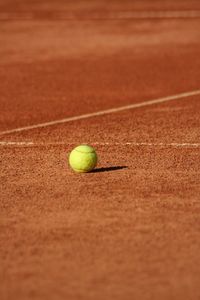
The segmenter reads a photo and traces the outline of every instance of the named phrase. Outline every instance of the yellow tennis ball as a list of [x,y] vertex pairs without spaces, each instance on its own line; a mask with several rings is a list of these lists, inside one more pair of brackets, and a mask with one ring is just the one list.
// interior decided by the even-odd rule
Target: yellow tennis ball
[[69,163],[72,169],[76,172],[82,173],[91,171],[96,167],[97,161],[97,155],[94,148],[88,145],[82,145],[78,146],[71,151],[69,158]]

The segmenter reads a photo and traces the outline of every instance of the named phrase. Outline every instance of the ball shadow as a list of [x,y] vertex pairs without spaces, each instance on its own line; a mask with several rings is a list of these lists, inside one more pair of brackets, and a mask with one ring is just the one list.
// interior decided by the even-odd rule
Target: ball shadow
[[114,166],[110,167],[104,167],[95,169],[90,172],[91,173],[97,173],[108,172],[115,171],[128,168],[127,166]]

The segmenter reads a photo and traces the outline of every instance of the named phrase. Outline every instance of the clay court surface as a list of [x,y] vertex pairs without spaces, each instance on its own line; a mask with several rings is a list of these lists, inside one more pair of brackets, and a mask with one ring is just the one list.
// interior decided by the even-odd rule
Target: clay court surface
[[[85,300],[93,299],[98,300],[200,300],[200,96],[200,2],[192,0],[174,1],[88,1],[34,1],[0,0],[0,174],[1,178],[0,215],[0,300],[54,299]],[[100,161],[95,172],[84,174],[73,174],[68,165],[68,155],[74,146],[87,142],[96,148]]]

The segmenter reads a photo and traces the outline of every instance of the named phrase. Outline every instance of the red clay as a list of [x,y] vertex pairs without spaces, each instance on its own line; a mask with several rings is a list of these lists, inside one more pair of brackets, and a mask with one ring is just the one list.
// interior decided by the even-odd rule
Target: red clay
[[[87,299],[196,300],[200,298],[199,282],[200,272],[199,262],[200,258],[200,199],[200,96],[195,96],[166,103],[60,125],[4,136],[0,136],[0,141],[34,142],[34,146],[0,145],[1,194],[0,205],[0,296],[1,300],[54,299]],[[108,16],[110,11],[165,10],[199,10],[199,1],[166,1],[161,5],[160,1],[124,1],[111,1],[105,6],[103,1],[54,2],[49,0],[37,5],[35,1],[1,1],[0,56],[0,131],[86,113],[199,89],[200,65],[200,41],[199,37],[200,19],[124,20],[91,20],[91,13]],[[99,164],[96,172],[85,174],[75,174],[68,167],[68,154],[72,147],[83,142],[95,145],[99,156]],[[55,20],[54,11],[62,11],[67,15],[80,16],[72,20]],[[32,19],[20,19],[22,12]],[[136,146],[135,143],[150,143],[151,145]]]

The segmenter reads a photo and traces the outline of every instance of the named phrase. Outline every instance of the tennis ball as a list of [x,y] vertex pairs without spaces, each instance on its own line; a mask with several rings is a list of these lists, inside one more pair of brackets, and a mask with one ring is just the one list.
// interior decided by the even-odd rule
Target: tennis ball
[[72,169],[76,172],[82,173],[87,172],[88,172],[94,169],[97,163],[97,155],[94,148],[88,145],[81,145],[79,146],[78,146],[72,150],[69,156],[69,163]]

